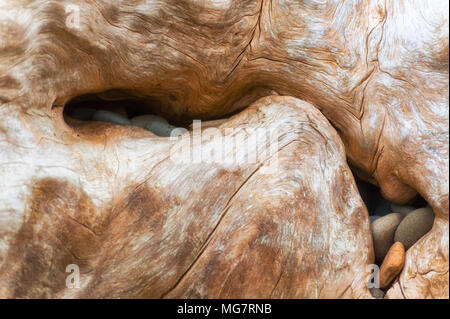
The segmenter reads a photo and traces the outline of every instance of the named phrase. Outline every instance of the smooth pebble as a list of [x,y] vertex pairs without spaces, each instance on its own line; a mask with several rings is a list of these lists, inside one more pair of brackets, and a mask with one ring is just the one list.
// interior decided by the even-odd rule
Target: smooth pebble
[[388,287],[391,282],[396,278],[403,268],[405,259],[405,249],[404,245],[400,242],[395,242],[390,248],[384,259],[382,264],[380,268],[380,287],[384,288]]
[[412,246],[422,237],[431,230],[434,221],[435,215],[431,208],[421,208],[415,210],[407,215],[402,221],[396,230],[394,240],[402,243],[405,247],[405,249],[409,249]]
[[375,220],[371,225],[372,234],[376,263],[380,264],[383,260],[394,241],[394,235],[396,230],[403,218],[403,215],[399,213],[391,213],[391,214],[381,217]]
[[164,123],[167,123],[166,119],[165,119],[162,117],[154,115],[148,114],[144,115],[142,115],[134,117],[131,120],[132,125],[137,126],[143,128],[145,128],[148,123],[152,121],[156,121]]
[[145,130],[146,129],[157,135],[161,137],[169,137],[171,134],[172,130],[176,129],[176,127],[169,124],[165,122],[155,121],[151,121],[145,126]]
[[105,110],[99,110],[94,113],[92,119],[95,121],[109,122],[122,125],[131,125],[131,121],[130,121],[126,118],[125,118],[118,114]]
[[392,203],[391,206],[391,210],[396,213],[400,213],[405,216],[406,216],[411,212],[415,210],[416,208],[412,206],[402,205],[397,205]]
[[385,295],[385,294],[382,289],[376,288],[371,288],[369,289],[372,296],[376,299],[383,299]]

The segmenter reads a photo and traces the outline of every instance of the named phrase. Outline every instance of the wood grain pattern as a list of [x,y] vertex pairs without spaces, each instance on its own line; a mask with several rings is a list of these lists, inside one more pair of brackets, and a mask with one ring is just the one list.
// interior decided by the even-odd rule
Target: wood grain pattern
[[[91,262],[91,250],[102,251],[97,244],[107,247],[95,257],[95,269],[91,270],[89,283],[78,296],[240,296],[250,296],[250,259],[262,258],[260,273],[270,272],[268,281],[258,282],[261,296],[297,297],[368,296],[358,280],[348,287],[349,277],[359,278],[363,265],[370,261],[368,238],[358,242],[343,260],[325,243],[338,228],[354,235],[336,239],[340,250],[348,246],[369,227],[367,217],[353,218],[360,201],[344,158],[361,177],[379,186],[384,196],[394,203],[406,203],[418,193],[433,207],[436,217],[432,231],[407,251],[405,265],[399,279],[386,295],[395,298],[448,297],[448,218],[449,214],[448,149],[448,5],[446,1],[405,1],[223,0],[111,1],[0,0],[0,184],[4,190],[0,196],[0,296],[28,296],[70,296],[54,279],[61,275],[54,273],[70,255]],[[149,101],[149,110],[176,121],[196,118],[215,119],[238,113],[222,124],[232,126],[258,118],[247,106],[272,110],[261,125],[283,124],[279,132],[313,134],[304,141],[294,142],[279,152],[283,163],[280,175],[245,181],[254,166],[233,173],[216,166],[196,168],[173,165],[167,159],[168,143],[136,128],[91,123],[78,129],[64,122],[61,106],[78,95],[111,91]],[[282,225],[292,225],[291,232],[314,232],[317,248],[301,236],[288,242],[311,257],[292,257],[284,249],[288,236]],[[264,192],[264,187],[294,179],[296,166],[309,165],[306,175],[288,194],[280,189],[278,194]],[[238,186],[243,184],[194,267],[183,276],[227,202]],[[248,232],[235,231],[242,209],[253,195],[258,213],[241,221]],[[312,192],[307,206],[292,194],[319,183],[321,189]],[[198,278],[219,273],[234,282],[223,286],[213,280],[199,284]],[[67,23],[67,4],[79,9],[79,28]],[[243,259],[241,266],[233,266],[227,257],[216,258],[218,248]],[[317,220],[301,227],[293,219],[309,211]],[[116,273],[136,272],[136,284],[128,287]],[[333,276],[342,286],[327,287],[317,271]],[[298,266],[306,267],[308,261],[327,260],[300,275],[293,270]],[[76,234],[76,247],[60,242],[66,232]],[[145,223],[138,224],[146,205],[156,214]],[[334,169],[326,174],[316,170],[319,159]],[[273,250],[258,245],[265,231]],[[126,202],[134,203],[132,214],[118,215],[117,209],[126,211]],[[188,215],[205,223],[187,228]],[[165,253],[145,255],[146,248],[155,251],[164,248]],[[304,145],[316,145],[306,152],[311,158],[302,157]],[[175,241],[155,234],[168,234],[180,235]],[[112,253],[127,241],[131,249]],[[154,268],[144,276],[139,264]],[[206,200],[199,207],[185,200]],[[266,258],[276,259],[274,267],[265,265]],[[230,244],[223,244],[219,237],[226,235]],[[316,114],[318,109],[334,127]],[[258,99],[276,93],[280,98]],[[298,112],[284,105],[298,105]],[[279,204],[271,209],[267,202]]]

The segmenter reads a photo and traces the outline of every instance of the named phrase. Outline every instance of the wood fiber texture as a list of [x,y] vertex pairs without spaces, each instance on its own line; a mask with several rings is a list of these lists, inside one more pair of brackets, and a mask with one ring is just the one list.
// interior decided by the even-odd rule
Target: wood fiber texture
[[[449,219],[448,6],[447,1],[406,1],[222,0],[110,1],[0,0],[0,225],[0,297],[370,297],[365,282],[373,255],[367,212],[356,188],[347,161],[358,176],[379,186],[386,199],[402,205],[419,193],[437,213],[432,230],[406,252],[404,269],[386,296],[390,298],[448,298]],[[131,96],[148,102],[151,111],[174,120],[227,118],[218,129],[235,128],[244,125],[274,129],[280,141],[278,172],[262,175],[266,160],[234,168],[215,163],[198,165],[173,163],[167,153],[175,144],[138,128],[95,123],[70,126],[63,119],[62,106],[76,96],[103,92]],[[81,265],[83,288],[76,290],[65,288],[65,267],[72,262]],[[78,12],[79,25],[73,23],[70,8]],[[204,147],[215,141],[202,141]]]

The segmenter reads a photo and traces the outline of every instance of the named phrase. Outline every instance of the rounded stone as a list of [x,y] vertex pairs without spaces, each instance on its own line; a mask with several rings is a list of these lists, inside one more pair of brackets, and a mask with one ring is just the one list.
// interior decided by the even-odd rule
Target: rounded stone
[[158,120],[154,120],[156,121],[149,121],[145,127],[148,131],[150,131],[156,135],[162,137],[168,137],[172,134],[171,133],[173,129],[177,128],[171,125],[166,122],[162,122]]
[[384,259],[382,264],[380,268],[380,287],[385,288],[389,286],[392,281],[396,278],[403,268],[405,260],[405,249],[404,245],[400,242],[395,242],[390,248]]
[[118,114],[105,110],[99,110],[94,113],[94,114],[92,118],[95,122],[96,121],[108,122],[122,125],[131,125],[131,122],[126,118],[125,118]]
[[395,213],[400,213],[404,216],[406,216],[411,212],[415,210],[416,210],[416,208],[412,206],[402,205],[391,204],[391,210]]
[[131,120],[132,125],[137,126],[143,128],[145,128],[148,123],[154,121],[158,121],[163,123],[167,123],[166,119],[165,119],[162,117],[154,115],[148,114],[144,115],[142,115],[134,117]]
[[392,213],[381,217],[375,220],[371,225],[372,234],[375,256],[376,261],[379,265],[385,257],[387,252],[394,242],[394,238],[395,232],[397,228],[403,219],[403,215],[399,213]]
[[385,295],[385,294],[382,289],[376,288],[371,288],[369,289],[372,296],[373,297],[376,299],[383,299]]
[[404,245],[406,250],[412,246],[422,237],[431,230],[434,221],[435,215],[431,208],[421,208],[413,211],[406,216],[402,221],[396,230],[394,240],[400,242]]

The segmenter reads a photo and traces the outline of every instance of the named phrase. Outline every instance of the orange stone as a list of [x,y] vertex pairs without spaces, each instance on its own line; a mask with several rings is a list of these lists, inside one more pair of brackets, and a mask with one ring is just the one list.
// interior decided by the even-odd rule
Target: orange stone
[[380,271],[380,288],[386,288],[392,281],[401,271],[404,265],[405,257],[405,249],[404,245],[400,242],[395,242],[391,247],[385,257],[381,266]]

